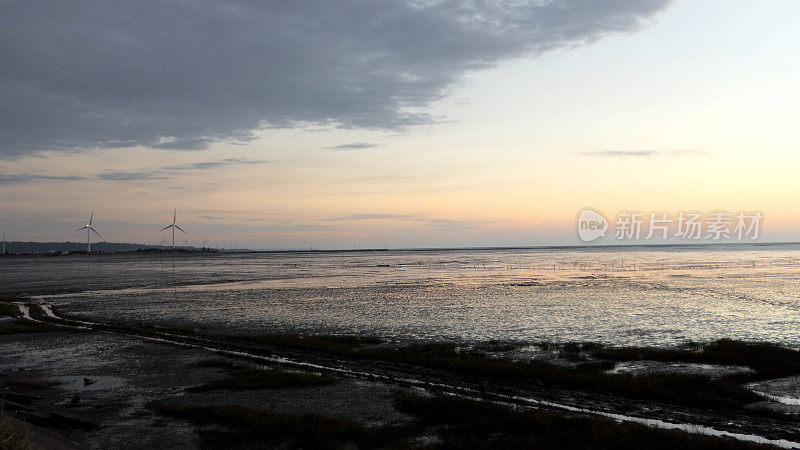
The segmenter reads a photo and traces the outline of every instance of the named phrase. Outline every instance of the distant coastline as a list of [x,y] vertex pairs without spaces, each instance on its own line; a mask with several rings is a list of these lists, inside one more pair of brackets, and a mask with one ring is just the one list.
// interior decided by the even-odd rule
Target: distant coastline
[[[186,253],[296,253],[300,252],[319,253],[366,253],[393,251],[416,252],[534,250],[546,251],[551,250],[599,251],[618,250],[632,251],[677,250],[706,250],[710,249],[731,250],[758,247],[790,246],[795,245],[800,246],[800,242],[759,242],[703,243],[630,244],[610,245],[606,244],[590,245],[558,245],[512,246],[440,247],[380,248],[338,249],[300,248],[270,249],[243,249],[184,246],[163,246],[155,244],[121,243],[103,241],[92,244],[94,254],[176,251]],[[86,244],[82,242],[70,242],[7,241],[6,246],[6,255],[39,255],[86,254]]]

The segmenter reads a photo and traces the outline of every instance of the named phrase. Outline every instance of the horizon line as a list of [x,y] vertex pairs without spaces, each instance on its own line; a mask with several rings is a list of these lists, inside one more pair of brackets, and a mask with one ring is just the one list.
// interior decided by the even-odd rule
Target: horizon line
[[[248,252],[253,253],[262,253],[335,252],[413,251],[492,250],[560,250],[634,248],[646,249],[710,247],[761,246],[794,245],[800,245],[800,241],[769,241],[767,242],[713,242],[679,243],[647,244],[642,243],[624,244],[607,244],[545,245],[491,246],[420,247],[400,247],[396,248],[380,247],[373,247],[353,249],[349,248],[314,248],[313,246],[296,248],[264,248],[260,249],[240,248],[231,248],[221,247],[222,250],[230,250],[234,253]],[[86,243],[70,241],[5,241],[6,244],[66,244],[83,245]],[[162,244],[148,244],[125,242],[98,241],[93,245],[120,245],[139,246],[145,248],[159,248]],[[199,247],[190,244],[189,247],[200,250],[204,248],[214,250],[219,247]]]

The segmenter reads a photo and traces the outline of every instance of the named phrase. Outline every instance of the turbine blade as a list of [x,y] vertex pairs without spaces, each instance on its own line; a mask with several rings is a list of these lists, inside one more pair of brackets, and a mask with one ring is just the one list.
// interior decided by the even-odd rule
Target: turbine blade
[[172,227],[174,225],[169,225],[160,230],[161,231],[163,232],[164,231]]
[[91,231],[95,233],[97,236],[102,238],[102,237],[93,227],[89,227]]
[[174,225],[175,227],[186,234],[188,234],[187,232],[178,226],[176,225]]
[[173,220],[173,224],[175,224],[176,220],[176,209],[174,209]]
[[79,229],[73,230],[77,232],[78,231],[80,231],[88,227],[86,226],[82,226],[84,227],[80,227]]
[[91,226],[93,219],[93,209],[90,216],[89,226],[90,224]]

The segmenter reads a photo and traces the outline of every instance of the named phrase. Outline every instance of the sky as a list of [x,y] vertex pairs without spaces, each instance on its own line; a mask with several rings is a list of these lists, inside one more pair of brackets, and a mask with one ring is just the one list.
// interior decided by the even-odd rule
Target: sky
[[[256,249],[579,245],[576,221],[581,209],[592,208],[612,221],[620,211],[659,212],[761,212],[761,241],[800,241],[800,192],[796,170],[800,162],[797,106],[800,94],[800,4],[793,1],[704,1],[393,0],[258,2],[240,1],[45,2],[29,0],[0,2],[0,228],[9,240],[82,241],[84,235],[75,232],[94,210],[94,225],[108,242],[159,243],[174,211],[192,243]],[[595,243],[619,243],[610,235]]]

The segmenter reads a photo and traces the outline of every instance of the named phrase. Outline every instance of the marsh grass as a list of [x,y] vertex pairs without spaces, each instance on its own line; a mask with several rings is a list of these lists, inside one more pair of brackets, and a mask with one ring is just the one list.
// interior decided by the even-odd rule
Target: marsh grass
[[48,380],[10,380],[4,383],[7,387],[30,390],[44,390],[51,389],[59,385],[58,381]]
[[319,352],[327,353],[344,356],[357,356],[361,348],[382,344],[383,340],[376,337],[313,335],[309,336],[293,334],[259,335],[252,335],[238,334],[225,337],[242,343],[293,350]]
[[4,335],[24,333],[38,333],[58,331],[63,331],[67,329],[46,323],[35,322],[19,319],[12,322],[0,322],[0,335]]
[[4,418],[2,415],[2,411],[0,411],[0,450],[27,450],[29,447],[26,442],[28,431],[27,425],[21,422],[13,422]]
[[[405,424],[368,427],[356,421],[318,414],[304,415],[282,414],[232,405],[210,405],[196,406],[159,401],[148,403],[148,407],[158,414],[188,421],[200,426],[201,443],[204,448],[419,448],[462,449],[466,448],[601,449],[756,449],[762,446],[728,439],[689,434],[681,431],[656,429],[637,424],[619,423],[609,419],[572,415],[547,410],[517,409],[491,403],[448,396],[422,396],[404,392],[397,392],[394,407],[414,418]],[[421,436],[434,436],[437,440],[426,445],[418,444]]]
[[[530,344],[493,342],[464,349],[451,342],[418,343],[396,346],[376,337],[281,334],[268,335],[248,334],[206,334],[194,329],[140,325],[135,329],[143,331],[170,331],[196,337],[215,339],[229,346],[259,354],[300,353],[340,359],[387,362],[435,370],[446,376],[454,376],[483,385],[500,385],[512,388],[558,388],[606,393],[636,400],[646,400],[685,406],[744,410],[748,405],[763,399],[745,387],[745,383],[773,377],[800,374],[800,353],[774,344],[755,344],[726,340],[717,341],[706,345],[692,344],[676,349],[636,348],[609,348],[593,343],[537,344],[546,350],[554,351],[573,363],[571,367],[542,361],[516,361],[498,357],[491,353]],[[678,374],[654,374],[640,375],[607,373],[618,361],[641,360],[647,359],[668,362],[695,362],[713,364],[745,365],[754,368],[755,372],[715,378],[700,375]],[[250,370],[236,369],[228,379],[216,380],[194,389],[202,390],[225,389],[252,389],[288,387],[294,383],[305,385],[316,383],[312,377],[298,382],[296,376],[277,373],[272,377]]]
[[[738,378],[714,379],[698,375],[676,374],[656,374],[644,376],[605,373],[615,365],[615,358],[602,356],[615,354],[597,344],[568,344],[563,352],[571,355],[576,364],[570,367],[539,361],[514,361],[493,356],[480,349],[464,350],[454,343],[442,342],[389,346],[368,345],[380,341],[374,338],[281,335],[236,335],[225,337],[257,351],[300,350],[343,358],[384,361],[428,368],[458,376],[472,378],[482,384],[497,383],[525,388],[548,386],[608,393],[634,399],[663,402],[686,406],[714,408],[740,408],[761,398],[743,386]],[[691,356],[691,351],[674,351],[668,354],[656,349],[649,349],[666,358],[673,354]],[[592,360],[587,360],[584,355],[592,355]]]
[[216,390],[238,390],[279,389],[305,387],[314,387],[327,385],[334,382],[331,378],[313,374],[298,372],[292,372],[269,368],[264,368],[235,363],[227,360],[216,359],[202,362],[197,364],[206,367],[215,367],[224,369],[228,372],[229,378],[211,380],[199,386],[188,388],[188,392],[204,392]]
[[190,406],[157,401],[146,405],[158,414],[170,417],[188,420],[197,425],[222,425],[224,429],[214,428],[201,431],[201,442],[204,448],[271,448],[280,445],[285,448],[340,448],[347,444],[351,445],[371,441],[372,434],[366,427],[355,421],[328,416],[311,414],[303,415],[273,413],[251,408],[232,405]]
[[764,447],[739,441],[688,434],[680,431],[656,429],[632,423],[619,423],[609,419],[561,414],[553,411],[537,410],[519,410],[500,405],[449,396],[424,397],[401,392],[396,398],[396,406],[399,411],[414,416],[420,425],[436,431],[441,440],[435,448],[491,448],[574,449],[723,449],[752,449]]
[[743,382],[747,382],[796,375],[800,375],[800,352],[771,343],[752,343],[723,339],[701,346],[696,344],[676,349],[663,349],[628,347],[618,348],[603,348],[593,351],[593,356],[600,358],[617,361],[651,360],[665,362],[682,362],[721,365],[734,365],[750,367],[755,372],[733,374],[725,378]]
[[608,374],[604,372],[613,367],[613,363],[601,361],[579,363],[574,368],[534,361],[528,362],[511,361],[506,359],[493,358],[479,351],[459,352],[454,344],[424,344],[392,349],[379,349],[362,352],[374,358],[412,364],[474,377],[486,381],[499,381],[510,385],[533,386],[549,385],[581,390],[599,391],[639,399],[676,403],[681,405],[707,407],[741,407],[760,398],[733,380],[715,380],[701,376],[674,374],[661,374],[644,377]]
[[17,305],[12,303],[0,302],[0,316],[13,316],[15,317],[20,315],[19,309]]

